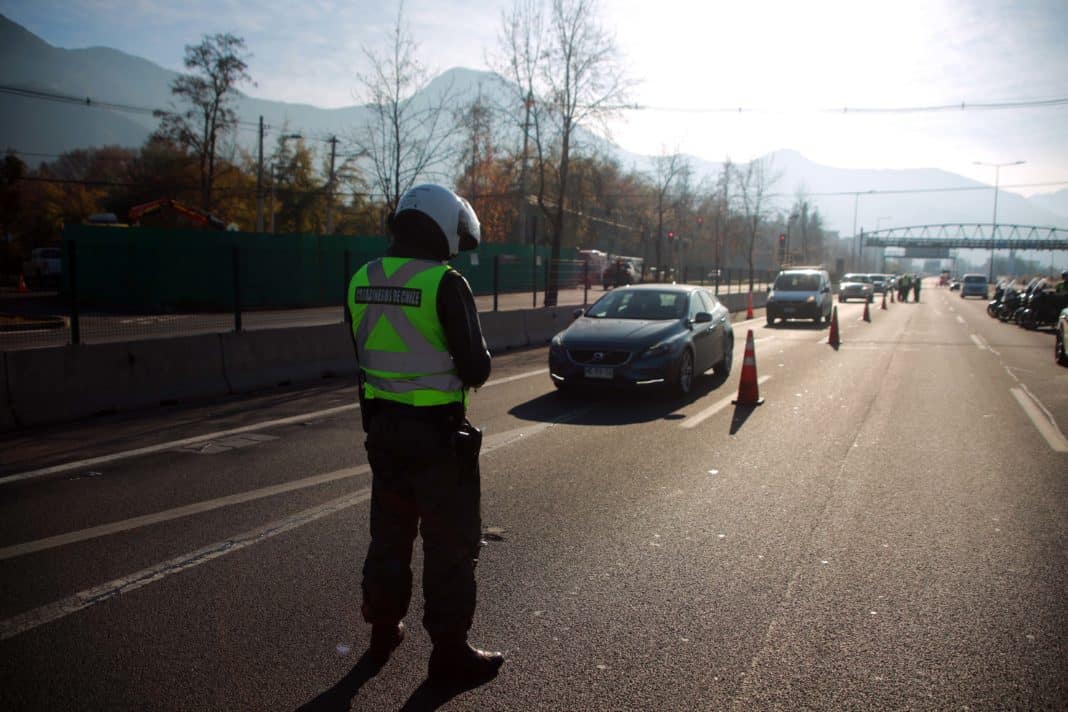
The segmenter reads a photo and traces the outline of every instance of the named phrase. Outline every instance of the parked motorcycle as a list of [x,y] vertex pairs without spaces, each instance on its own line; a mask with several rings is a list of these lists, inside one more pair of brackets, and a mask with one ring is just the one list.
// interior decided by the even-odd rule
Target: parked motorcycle
[[1029,282],[1020,295],[1020,299],[1012,316],[1012,320],[1019,324],[1023,316],[1024,311],[1028,307],[1031,296],[1045,284],[1045,280],[1041,278],[1036,277]]
[[1019,305],[1021,298],[1021,292],[1014,283],[1013,285],[1007,286],[996,308],[996,315],[999,320],[1003,322],[1009,321],[1015,313]]
[[1031,295],[1017,322],[1021,326],[1028,329],[1034,329],[1042,327],[1054,326],[1057,322],[1061,310],[1068,306],[1068,294],[1062,293],[1058,294],[1048,283],[1044,283],[1044,288],[1036,289]]
[[993,318],[997,318],[998,314],[998,307],[1003,296],[1009,284],[1009,283],[1002,281],[996,285],[993,297],[988,303],[987,310],[988,315]]

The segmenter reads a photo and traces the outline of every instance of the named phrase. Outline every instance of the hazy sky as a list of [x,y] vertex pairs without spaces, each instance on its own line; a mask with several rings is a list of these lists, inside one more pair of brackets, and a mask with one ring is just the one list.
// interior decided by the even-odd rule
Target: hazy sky
[[[1068,99],[1068,0],[733,0],[600,0],[602,26],[614,34],[629,76],[638,82],[631,100],[647,109],[625,112],[612,126],[612,138],[629,151],[651,154],[677,149],[710,160],[745,160],[779,148],[793,148],[815,162],[842,167],[873,168],[936,167],[992,184],[995,169],[973,163],[1027,162],[1001,170],[1001,184],[1026,195],[1068,188],[1068,103],[1047,108],[987,109],[862,114],[828,110],[845,108],[892,108]],[[245,39],[251,56],[250,71],[258,85],[245,91],[265,98],[333,107],[357,103],[357,73],[367,68],[361,48],[384,49],[398,4],[366,0],[182,0],[0,0],[0,12],[57,47],[110,46],[180,72],[185,44],[196,43],[204,33],[231,32]],[[513,0],[407,0],[404,13],[419,47],[419,60],[435,71],[457,66],[484,69],[496,48],[501,13]],[[752,111],[716,112],[730,106]]]

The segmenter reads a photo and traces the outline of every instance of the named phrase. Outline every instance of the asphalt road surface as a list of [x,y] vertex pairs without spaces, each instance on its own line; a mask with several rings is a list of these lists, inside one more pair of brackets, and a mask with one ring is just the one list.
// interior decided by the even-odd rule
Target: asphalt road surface
[[[1065,709],[1068,700],[1068,369],[1054,365],[1050,332],[1028,332],[986,317],[984,303],[931,287],[920,304],[873,305],[871,324],[860,320],[863,304],[838,305],[841,348],[827,345],[828,327],[797,323],[767,327],[762,319],[736,324],[735,371],[725,381],[707,376],[690,399],[634,394],[563,397],[550,385],[544,349],[498,355],[491,380],[472,397],[471,419],[486,428],[482,469],[484,546],[479,567],[479,604],[471,641],[507,654],[498,678],[471,690],[442,690],[425,683],[429,643],[419,624],[422,611],[418,574],[406,641],[377,674],[361,658],[370,631],[359,619],[359,571],[367,544],[369,476],[352,385],[342,382],[18,434],[0,442],[0,710],[415,710]],[[762,406],[735,409],[745,335],[753,328]]]

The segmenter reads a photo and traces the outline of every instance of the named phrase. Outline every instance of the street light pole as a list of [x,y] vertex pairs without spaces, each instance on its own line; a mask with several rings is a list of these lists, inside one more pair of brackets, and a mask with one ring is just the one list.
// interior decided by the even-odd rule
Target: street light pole
[[857,231],[857,223],[859,199],[861,194],[869,194],[875,192],[873,189],[866,191],[859,191],[854,193],[854,213],[853,218],[852,255],[852,270],[857,271],[858,252]]
[[794,221],[798,219],[799,215],[798,213],[791,213],[788,217],[786,227],[784,246],[784,261],[783,268],[787,265],[792,265],[793,263],[790,257],[791,243],[790,238],[791,226]]
[[[881,216],[877,217],[876,232],[879,232],[882,220],[893,220],[892,216]],[[886,254],[885,255],[886,249],[884,246],[882,249],[882,263],[880,269],[885,272]]]
[[991,246],[990,263],[988,281],[993,283],[994,279],[994,255],[996,242],[997,222],[997,212],[999,185],[999,175],[1001,167],[1011,166],[1024,164],[1025,160],[1017,160],[1017,161],[998,163],[990,163],[978,161],[974,161],[974,164],[989,167],[995,167],[994,203],[992,223]]

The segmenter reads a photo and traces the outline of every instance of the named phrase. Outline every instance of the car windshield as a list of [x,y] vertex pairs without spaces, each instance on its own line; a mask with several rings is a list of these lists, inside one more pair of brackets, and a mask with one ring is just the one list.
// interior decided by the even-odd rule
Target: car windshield
[[871,281],[870,277],[866,274],[846,274],[843,278],[842,282],[857,282],[870,283]]
[[981,284],[986,282],[986,277],[979,275],[966,275],[964,278],[964,283],[971,284],[977,283]]
[[776,278],[773,289],[777,291],[815,291],[819,289],[820,279],[818,274],[802,273],[794,273],[790,274],[781,274]]
[[611,292],[600,299],[586,312],[586,317],[595,318],[657,320],[672,320],[681,318],[687,314],[687,304],[686,293],[677,291],[629,290],[622,289]]

